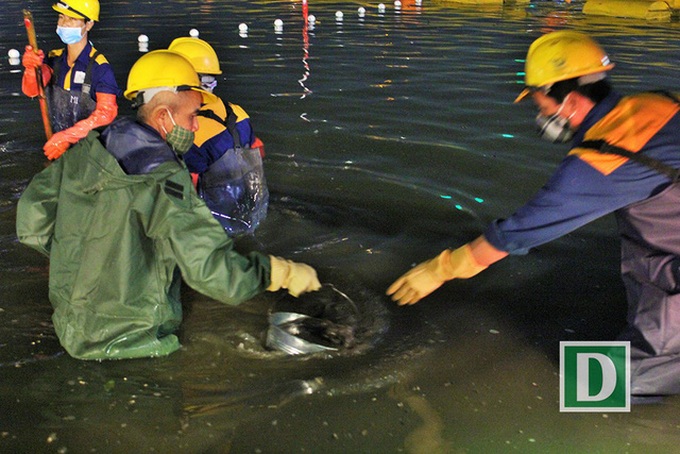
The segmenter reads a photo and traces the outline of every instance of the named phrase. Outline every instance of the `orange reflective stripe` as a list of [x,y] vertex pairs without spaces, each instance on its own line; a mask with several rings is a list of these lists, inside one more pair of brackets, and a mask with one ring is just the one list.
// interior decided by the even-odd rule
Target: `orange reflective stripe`
[[628,158],[612,154],[605,154],[585,148],[574,148],[569,153],[569,155],[575,155],[604,175],[608,175],[628,161]]
[[[611,145],[626,149],[632,152],[639,152],[680,109],[680,105],[672,100],[662,95],[651,93],[644,93],[637,95],[623,98],[615,108],[587,131],[584,137],[584,141],[595,140],[605,140]],[[570,151],[568,155],[576,155],[581,159],[603,174],[608,175],[627,162],[628,158],[619,156],[599,153],[590,149],[577,147]]]

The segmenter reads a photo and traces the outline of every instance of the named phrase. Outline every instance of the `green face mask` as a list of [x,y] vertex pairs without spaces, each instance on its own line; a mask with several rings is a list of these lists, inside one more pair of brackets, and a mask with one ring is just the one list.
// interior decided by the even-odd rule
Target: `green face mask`
[[190,149],[194,141],[194,132],[184,128],[176,124],[170,111],[166,108],[173,124],[173,128],[169,133],[163,127],[163,129],[166,134],[166,141],[177,154],[182,155]]

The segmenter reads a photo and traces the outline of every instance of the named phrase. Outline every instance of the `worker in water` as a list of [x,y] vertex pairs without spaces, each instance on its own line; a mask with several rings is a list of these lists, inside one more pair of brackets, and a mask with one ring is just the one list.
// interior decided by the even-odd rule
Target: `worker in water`
[[181,155],[191,147],[198,125],[197,116],[202,103],[215,101],[214,96],[201,88],[200,81],[190,62],[178,54],[165,49],[144,54],[133,66],[129,74],[125,96],[137,104],[137,119],[123,118],[116,120],[101,133],[93,131],[75,145],[63,156],[34,177],[19,200],[17,210],[17,233],[19,241],[49,256],[49,297],[54,309],[52,320],[61,344],[71,356],[83,359],[129,358],[167,355],[181,347],[176,332],[183,318],[179,290],[182,279],[195,290],[227,304],[238,304],[264,291],[286,290],[294,296],[321,288],[315,270],[308,265],[254,252],[242,256],[234,250],[233,242],[197,195]]
[[515,102],[531,97],[539,111],[537,121],[542,137],[550,141],[571,142],[571,149],[547,184],[527,203],[508,218],[494,221],[481,236],[457,249],[443,251],[439,256],[412,269],[395,281],[386,292],[401,305],[414,304],[449,280],[470,278],[509,254],[526,254],[530,249],[566,234],[605,214],[616,213],[622,245],[622,276],[626,288],[629,308],[627,328],[619,339],[631,341],[631,390],[633,395],[663,395],[680,393],[680,186],[680,103],[674,95],[664,92],[646,92],[624,97],[612,89],[607,74],[614,66],[600,46],[586,34],[572,31],[556,31],[540,37],[530,46],[526,59],[525,88]]
[[[255,136],[248,114],[238,105],[224,102],[217,96],[215,102],[204,105],[199,112],[199,126],[193,146],[184,156],[187,167],[195,177],[198,193],[216,218],[230,236],[253,233],[261,221],[265,218],[268,206],[269,195],[263,168],[264,144]],[[217,84],[217,77],[222,73],[217,55],[211,45],[202,39],[190,37],[181,37],[172,41],[168,49],[183,55],[192,63],[200,78],[202,87],[212,94]]]
[[70,146],[86,136],[89,131],[97,127],[107,125],[115,119],[118,109],[116,98],[119,92],[112,68],[104,56],[97,51],[88,39],[88,33],[99,19],[100,6],[98,0],[62,0],[52,6],[58,14],[57,33],[66,47],[50,51],[46,60],[41,49],[37,54],[30,45],[26,47],[22,62],[25,69],[22,81],[22,90],[27,96],[34,97],[39,95],[39,89],[35,69],[40,66],[43,80],[41,82],[45,89],[52,130],[56,133],[46,142],[43,148],[48,159],[53,160],[62,155]]

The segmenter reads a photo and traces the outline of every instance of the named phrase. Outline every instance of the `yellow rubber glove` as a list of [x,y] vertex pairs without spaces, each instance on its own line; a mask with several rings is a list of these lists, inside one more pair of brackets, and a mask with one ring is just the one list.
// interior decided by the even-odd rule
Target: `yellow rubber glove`
[[457,278],[466,280],[482,271],[488,267],[478,264],[473,255],[469,243],[465,245],[455,250],[447,249],[434,258],[416,266],[396,280],[387,290],[387,294],[400,305],[407,305],[414,304],[437,289],[446,281]]
[[319,290],[321,286],[314,268],[304,263],[299,263],[270,255],[271,268],[270,277],[270,286],[265,290],[274,292],[282,288],[287,289],[289,294],[296,297],[303,293]]

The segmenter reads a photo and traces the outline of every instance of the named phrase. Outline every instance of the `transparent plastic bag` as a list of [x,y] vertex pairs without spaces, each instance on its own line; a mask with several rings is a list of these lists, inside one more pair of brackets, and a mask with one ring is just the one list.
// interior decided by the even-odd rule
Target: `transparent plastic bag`
[[200,176],[198,185],[199,193],[214,216],[225,229],[230,236],[252,233],[266,216],[268,206],[269,196],[259,149],[238,147],[234,149],[229,149],[220,159],[215,162]]

